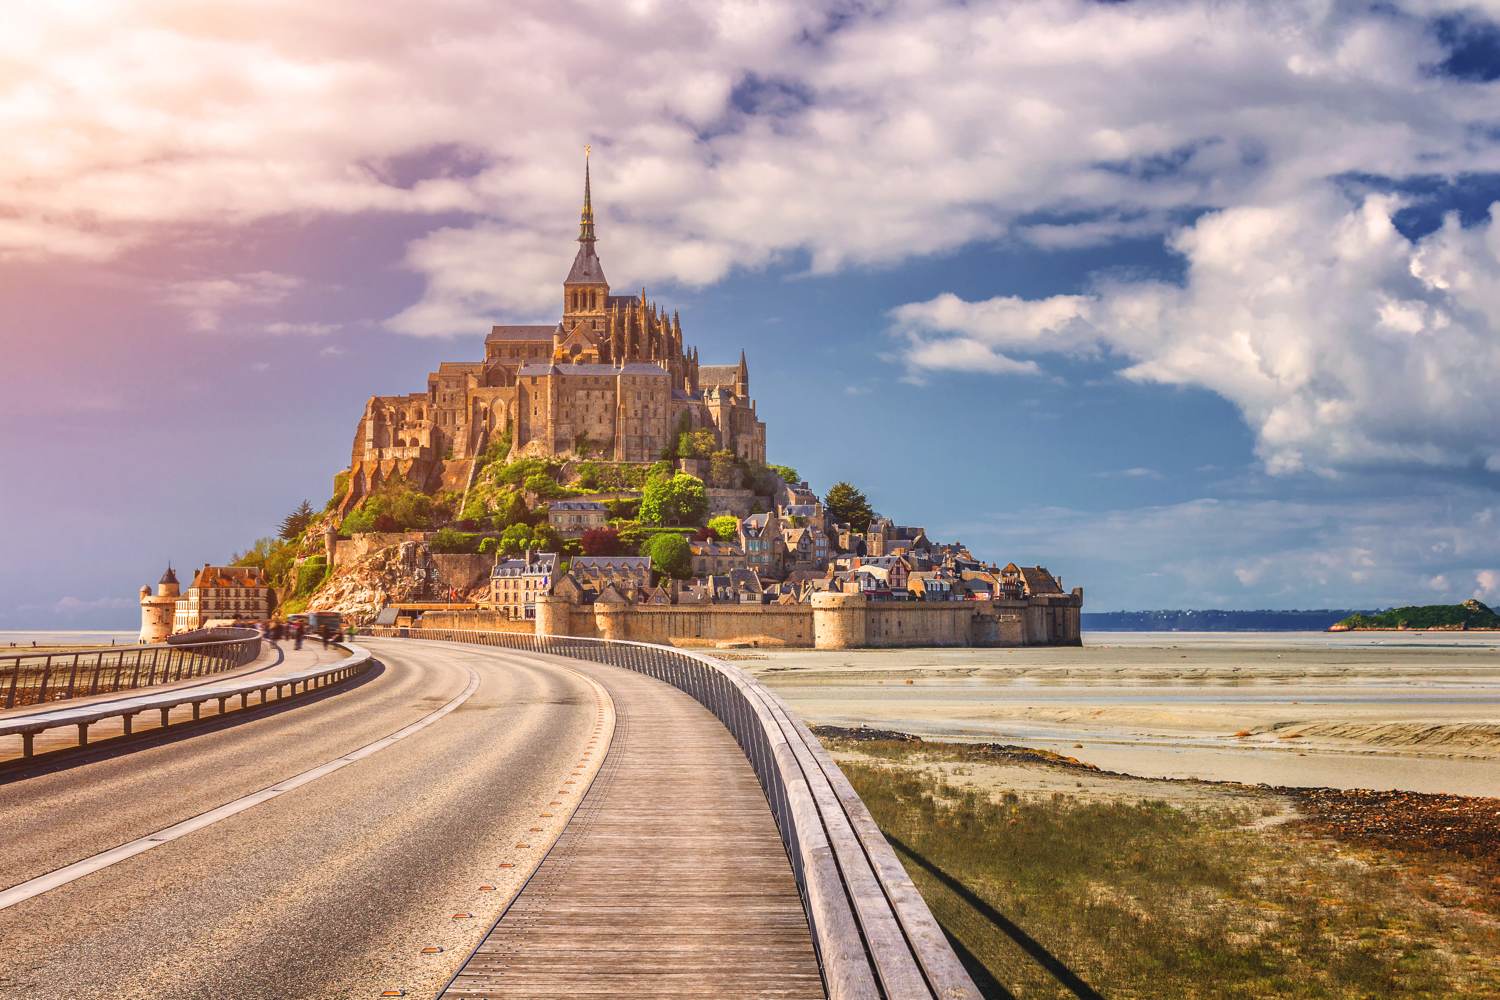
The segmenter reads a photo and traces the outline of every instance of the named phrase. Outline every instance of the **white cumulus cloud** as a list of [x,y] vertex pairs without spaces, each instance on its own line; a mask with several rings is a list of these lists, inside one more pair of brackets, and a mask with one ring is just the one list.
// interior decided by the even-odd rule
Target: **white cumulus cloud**
[[1021,371],[1043,354],[1096,352],[1116,359],[1129,380],[1208,388],[1234,403],[1256,435],[1257,452],[1271,473],[1382,464],[1499,468],[1500,385],[1500,220],[1464,229],[1455,217],[1418,242],[1406,239],[1391,222],[1397,199],[1372,195],[1355,204],[1328,187],[1286,201],[1232,208],[1206,215],[1171,239],[1188,266],[1184,283],[1106,281],[1090,296],[1061,296],[1035,301],[1002,298],[966,303],[949,294],[896,309],[892,317],[908,364],[919,369],[984,369],[986,357],[1004,371]]
[[[409,248],[407,262],[426,282],[420,299],[390,323],[407,334],[471,333],[497,318],[535,316],[555,306],[558,246],[577,207],[578,147],[594,143],[596,192],[610,273],[631,282],[713,283],[735,269],[805,259],[815,272],[894,262],[1013,234],[1040,247],[1069,247],[1166,232],[1184,212],[1279,202],[1350,171],[1394,177],[1500,169],[1491,129],[1497,88],[1432,74],[1445,55],[1426,18],[1470,5],[1423,0],[1383,5],[1164,0],[1109,5],[1085,0],[918,0],[872,5],[794,0],[565,4],[526,0],[499,6],[440,0],[413,9],[336,0],[311,5],[293,0],[117,0],[101,4],[15,4],[0,40],[0,132],[20,137],[0,163],[0,256],[102,259],[195,229],[221,230],[261,219],[384,214],[440,219]],[[953,348],[931,360],[970,358],[991,372],[1018,366]],[[1396,307],[1392,323],[1417,321]]]

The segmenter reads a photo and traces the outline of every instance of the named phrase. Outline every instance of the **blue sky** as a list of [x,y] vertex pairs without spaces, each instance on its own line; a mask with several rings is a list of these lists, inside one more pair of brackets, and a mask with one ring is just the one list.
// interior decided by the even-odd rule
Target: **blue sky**
[[1500,194],[1500,8],[1435,0],[1376,4],[1124,3],[830,3],[430,5],[419,26],[394,7],[257,3],[122,3],[27,13],[0,46],[0,125],[20,152],[0,167],[0,325],[11,377],[0,423],[0,628],[131,625],[134,590],[171,558],[181,565],[223,560],[267,532],[300,499],[325,500],[368,394],[416,391],[437,361],[477,357],[489,323],[553,320],[576,229],[582,144],[592,143],[601,258],[616,288],[640,287],[677,309],[706,361],[732,361],[744,345],[774,460],[797,466],[820,490],[841,477],[863,486],[881,511],[1001,561],[1041,562],[1085,589],[1089,608],[1366,606],[1499,596],[1500,232],[1490,213]]

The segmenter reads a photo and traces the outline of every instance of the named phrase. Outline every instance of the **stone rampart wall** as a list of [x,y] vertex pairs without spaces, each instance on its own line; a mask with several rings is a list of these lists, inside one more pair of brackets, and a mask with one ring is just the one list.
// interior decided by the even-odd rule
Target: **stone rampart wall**
[[534,622],[527,620],[510,620],[500,613],[489,611],[428,611],[423,613],[420,624],[424,628],[463,629],[531,634],[535,631]]
[[595,605],[594,610],[600,637],[646,642],[690,644],[701,643],[740,642],[806,647],[813,645],[812,608],[805,606],[726,605],[699,606],[646,606]]
[[821,649],[976,646],[1079,645],[1081,594],[1020,601],[968,602],[872,602],[858,594],[818,593],[810,605],[631,606],[614,604],[576,605],[550,598],[539,599],[536,632],[680,645],[708,645],[737,642]]

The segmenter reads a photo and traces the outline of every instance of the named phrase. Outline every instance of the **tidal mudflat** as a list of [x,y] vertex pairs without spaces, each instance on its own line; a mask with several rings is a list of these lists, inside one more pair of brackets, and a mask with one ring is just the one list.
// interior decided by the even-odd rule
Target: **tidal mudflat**
[[1194,778],[1291,786],[1390,789],[1500,797],[1500,633],[1381,633],[1098,633],[1087,635],[1082,648],[809,651],[765,649],[732,656],[775,689],[813,724],[898,730],[936,739],[1006,743],[1045,748],[1109,770],[1147,777]]

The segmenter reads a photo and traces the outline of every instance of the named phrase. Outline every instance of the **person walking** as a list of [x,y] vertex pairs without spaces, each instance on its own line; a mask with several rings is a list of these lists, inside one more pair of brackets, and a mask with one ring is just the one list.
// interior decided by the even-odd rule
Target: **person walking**
[[304,636],[305,624],[300,620],[292,623],[292,627],[294,643],[294,650],[301,650]]

